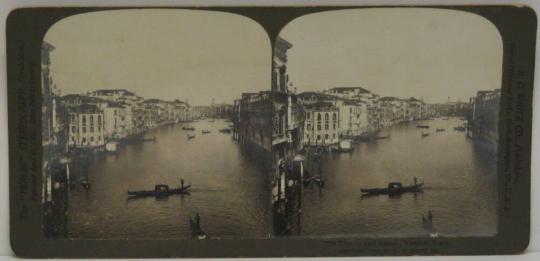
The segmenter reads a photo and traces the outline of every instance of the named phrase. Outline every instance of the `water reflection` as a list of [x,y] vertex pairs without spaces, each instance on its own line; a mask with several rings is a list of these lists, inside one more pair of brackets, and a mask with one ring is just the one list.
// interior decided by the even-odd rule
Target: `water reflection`
[[[219,129],[227,127],[228,123],[222,119],[214,122],[204,121],[160,127],[147,133],[147,137],[156,137],[156,142],[150,142],[127,145],[121,148],[117,154],[94,158],[88,167],[88,171],[74,171],[74,179],[87,175],[92,187],[88,190],[75,186],[70,193],[70,202],[69,233],[73,238],[191,238],[189,218],[199,213],[201,218],[201,227],[211,238],[260,238],[268,236],[269,226],[269,211],[267,174],[253,158],[247,158],[242,155],[242,150],[229,134],[220,133]],[[180,177],[192,186],[189,195],[173,195],[162,198],[148,197],[128,201],[127,190],[151,190],[157,184],[168,184],[171,188],[180,183]],[[195,138],[188,140],[185,134],[189,132],[181,129],[187,125],[195,127]],[[208,129],[212,133],[202,134],[201,129]]]
[[[489,236],[495,234],[497,229],[497,191],[495,162],[484,156],[482,151],[475,149],[474,142],[466,138],[463,132],[454,131],[452,127],[460,124],[460,119],[426,121],[430,126],[430,136],[422,138],[421,131],[414,123],[397,125],[384,130],[383,134],[390,134],[392,138],[365,143],[359,143],[353,153],[331,153],[324,155],[322,166],[326,185],[321,189],[313,183],[304,188],[302,213],[298,216],[301,226],[296,235],[309,236],[426,236],[426,231],[421,218],[431,211],[433,216],[432,228],[428,233],[449,236]],[[361,196],[360,188],[386,187],[389,182],[400,182],[406,185],[412,183],[415,176],[425,183],[422,193],[407,193],[397,196],[384,195],[365,197]],[[446,131],[436,132],[434,128],[445,128]]]

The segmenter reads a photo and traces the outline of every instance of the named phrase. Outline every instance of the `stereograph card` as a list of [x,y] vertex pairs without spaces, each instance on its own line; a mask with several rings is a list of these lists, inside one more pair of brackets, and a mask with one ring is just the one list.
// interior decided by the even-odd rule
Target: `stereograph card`
[[7,20],[7,48],[11,242],[14,253],[22,257],[246,257],[515,254],[524,250],[529,243],[532,98],[537,14],[527,6],[321,6],[317,7],[205,7],[25,8],[12,11]]

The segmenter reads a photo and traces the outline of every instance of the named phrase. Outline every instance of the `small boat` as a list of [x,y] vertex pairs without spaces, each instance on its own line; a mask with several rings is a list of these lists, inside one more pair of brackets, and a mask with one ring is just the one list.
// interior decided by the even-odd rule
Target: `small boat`
[[232,130],[229,128],[225,128],[218,130],[222,133],[231,133]]
[[79,182],[83,188],[88,189],[90,188],[90,184],[88,180],[85,178],[81,178]]
[[196,129],[193,127],[184,126],[183,128],[182,126],[182,130],[186,130],[193,131]]
[[318,175],[316,176],[315,176],[312,178],[313,182],[317,184],[321,187],[323,187],[325,183],[323,179]]
[[203,131],[202,129],[202,134],[207,134],[211,132],[212,131],[204,129]]
[[133,197],[147,197],[151,196],[158,197],[167,197],[171,195],[185,194],[189,194],[189,189],[192,185],[187,185],[183,187],[173,188],[175,189],[170,189],[168,185],[160,184],[155,186],[154,190],[140,191],[128,191],[128,196]]
[[421,125],[419,124],[415,127],[420,128],[430,128],[430,126],[428,125]]
[[385,136],[377,136],[373,138],[376,140],[385,139],[389,139],[390,138],[390,134],[389,134]]
[[156,138],[155,136],[153,137],[145,138],[141,138],[140,141],[145,142],[150,142],[148,141],[156,142]]
[[439,132],[445,131],[445,129],[443,128],[437,128],[436,131]]
[[341,152],[351,152],[355,149],[352,147],[352,143],[351,140],[346,139],[341,141],[340,140],[338,151]]
[[428,132],[422,132],[422,137],[426,137],[430,135],[429,134]]
[[191,139],[195,138],[195,134],[187,134],[187,138],[188,140]]
[[393,195],[398,195],[403,193],[412,192],[422,192],[421,188],[423,185],[423,183],[419,183],[414,185],[408,186],[402,186],[402,184],[398,182],[390,182],[386,188],[379,188],[361,189],[361,192],[365,195],[376,195],[387,194],[392,196]]
[[455,129],[453,130],[460,131],[465,131],[466,128],[463,126],[458,126],[453,128]]

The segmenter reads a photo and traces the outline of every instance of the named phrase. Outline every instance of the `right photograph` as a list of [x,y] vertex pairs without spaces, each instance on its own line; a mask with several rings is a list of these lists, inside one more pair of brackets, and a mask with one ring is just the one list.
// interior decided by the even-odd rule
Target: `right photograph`
[[496,235],[498,226],[497,149],[503,54],[502,38],[491,21],[473,13],[444,9],[420,8],[369,8],[322,12],[306,15],[292,21],[282,30],[274,43],[272,81],[273,113],[272,128],[272,208],[274,236],[293,237],[487,237]]

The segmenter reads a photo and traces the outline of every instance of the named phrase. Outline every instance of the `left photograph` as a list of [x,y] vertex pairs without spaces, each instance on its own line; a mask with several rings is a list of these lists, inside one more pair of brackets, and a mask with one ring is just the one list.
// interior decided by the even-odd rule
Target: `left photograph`
[[75,15],[61,20],[51,27],[45,36],[41,48],[43,176],[43,232],[49,238],[93,239],[193,239],[224,238],[269,238],[272,229],[270,200],[271,122],[272,105],[270,98],[271,47],[267,34],[256,22],[239,15],[212,11],[147,9],[103,11]]

